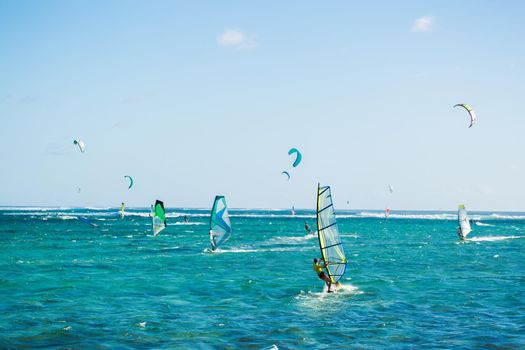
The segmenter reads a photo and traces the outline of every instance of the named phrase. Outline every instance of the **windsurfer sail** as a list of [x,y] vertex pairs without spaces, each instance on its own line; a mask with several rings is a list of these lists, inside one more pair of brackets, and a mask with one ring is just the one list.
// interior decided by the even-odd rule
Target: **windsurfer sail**
[[347,261],[339,233],[332,201],[330,186],[325,186],[321,187],[318,183],[317,204],[317,229],[320,249],[327,273],[333,285],[338,285],[339,281],[345,273]]
[[157,236],[166,226],[166,219],[164,205],[162,201],[158,200],[156,200],[155,204],[152,208],[152,224],[153,232],[154,236]]
[[471,232],[471,229],[469,220],[465,207],[465,205],[461,204],[458,207],[458,222],[459,226],[457,232],[460,239],[465,240],[467,235]]
[[225,242],[231,237],[232,231],[231,223],[229,217],[225,197],[217,195],[215,198],[211,213],[210,224],[210,241],[212,246],[212,250],[217,249],[221,244]]

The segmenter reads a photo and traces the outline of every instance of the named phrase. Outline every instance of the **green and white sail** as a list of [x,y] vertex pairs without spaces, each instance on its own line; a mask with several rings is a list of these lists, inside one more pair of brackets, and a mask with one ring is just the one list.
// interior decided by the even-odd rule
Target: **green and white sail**
[[465,207],[465,205],[461,204],[458,207],[458,215],[459,231],[458,233],[462,239],[466,238],[466,237],[471,231],[470,223],[469,220]]
[[337,283],[343,276],[346,270],[347,261],[339,233],[333,205],[330,187],[326,186],[322,187],[318,184],[317,205],[317,229],[320,248],[323,260],[326,265],[326,269],[329,277],[333,283]]
[[152,208],[152,224],[153,232],[154,236],[157,236],[166,226],[166,219],[164,205],[162,201],[158,200],[156,200],[155,204]]
[[231,223],[229,217],[225,197],[217,195],[215,198],[211,213],[210,224],[210,238],[212,246],[212,249],[215,249],[225,242],[231,237],[232,231]]

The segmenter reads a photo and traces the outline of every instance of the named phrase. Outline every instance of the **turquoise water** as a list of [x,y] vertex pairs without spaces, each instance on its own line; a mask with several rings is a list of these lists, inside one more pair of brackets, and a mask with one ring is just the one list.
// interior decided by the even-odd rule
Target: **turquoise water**
[[[457,241],[455,213],[431,212],[393,212],[387,221],[379,211],[337,212],[342,239],[350,263],[343,281],[345,288],[340,293],[323,294],[323,284],[312,270],[312,259],[319,255],[317,238],[305,236],[304,221],[315,227],[314,211],[298,211],[294,218],[288,211],[268,210],[230,210],[234,234],[219,252],[208,253],[208,210],[167,209],[169,226],[156,237],[151,236],[148,209],[135,209],[122,221],[115,209],[74,209],[0,208],[0,348],[156,348],[160,349],[183,348],[321,349],[326,348],[525,348],[525,213],[472,213],[477,220],[467,242]],[[78,220],[76,216],[85,216],[98,225],[96,229]],[[183,224],[181,214],[190,214],[190,224]]]

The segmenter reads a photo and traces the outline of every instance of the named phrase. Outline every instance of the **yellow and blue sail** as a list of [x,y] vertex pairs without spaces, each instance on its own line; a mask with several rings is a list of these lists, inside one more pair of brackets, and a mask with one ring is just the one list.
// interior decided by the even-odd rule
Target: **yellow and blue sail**
[[337,283],[343,276],[346,270],[347,261],[339,233],[331,193],[330,186],[325,186],[321,187],[319,183],[317,198],[317,229],[320,248],[323,259],[326,265],[326,269],[329,277],[333,283]]

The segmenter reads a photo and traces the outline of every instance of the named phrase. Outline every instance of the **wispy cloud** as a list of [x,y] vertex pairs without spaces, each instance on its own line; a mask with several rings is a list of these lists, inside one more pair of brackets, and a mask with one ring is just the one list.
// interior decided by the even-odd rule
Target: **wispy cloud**
[[254,49],[258,46],[254,36],[251,36],[238,29],[227,29],[222,33],[221,33],[217,39],[218,45],[226,47],[232,47],[236,49]]
[[425,32],[429,31],[433,29],[435,23],[435,19],[433,16],[427,15],[426,15],[415,20],[411,28],[412,33],[413,32]]

